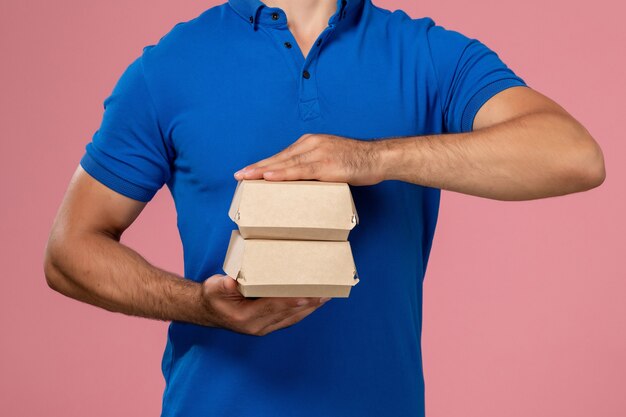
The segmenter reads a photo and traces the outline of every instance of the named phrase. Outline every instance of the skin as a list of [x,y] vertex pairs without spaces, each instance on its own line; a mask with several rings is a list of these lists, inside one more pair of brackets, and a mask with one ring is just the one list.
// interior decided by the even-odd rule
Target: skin
[[330,17],[336,10],[337,4],[337,0],[269,0],[263,2],[269,7],[278,7],[285,11],[288,18],[288,27],[296,40],[297,44],[305,58],[319,35],[326,26]]
[[[153,266],[138,253],[120,242],[123,233],[139,215],[146,204],[126,197],[109,189],[91,177],[79,166],[73,176],[53,224],[45,253],[44,270],[48,286],[69,297],[115,312],[167,321],[182,321],[205,326],[226,328],[244,334],[259,336],[290,326],[300,321],[324,304],[329,299],[309,298],[264,298],[253,300],[244,298],[239,292],[233,279],[219,274],[209,277],[203,283],[197,283]],[[281,7],[289,15],[289,27],[305,57],[336,8],[335,0],[300,0],[296,2],[281,0],[264,2],[269,6]]]
[[309,179],[313,180],[347,182],[353,185],[373,185],[385,180],[398,180],[498,200],[531,200],[583,191],[599,186],[606,178],[602,150],[586,129],[559,105],[544,95],[527,87],[512,87],[497,94],[480,109],[475,118],[472,132],[466,133],[408,137],[366,141],[323,134],[305,134],[290,146],[277,154],[243,168],[234,174],[236,179],[264,179],[273,181]]
[[[298,180],[305,179],[347,182],[354,185],[369,185],[393,179],[495,199],[520,200],[560,195],[589,189],[601,184],[605,176],[602,152],[587,130],[556,103],[530,88],[514,87],[497,94],[482,107],[475,118],[473,133],[462,134],[395,138],[370,141],[311,133],[303,136],[282,152],[251,165],[234,175],[236,179]],[[104,186],[78,167],[70,183],[53,225],[45,252],[44,269],[48,285],[61,294],[114,312],[168,321],[182,321],[205,326],[226,328],[244,334],[259,336],[296,324],[328,301],[315,298],[262,298],[253,300],[242,297],[233,278],[217,274],[197,283],[153,266],[138,253],[120,241],[124,232],[140,214],[146,204],[123,196]],[[335,0],[266,1],[266,5],[283,8],[289,16],[289,26],[305,56],[337,6]]]
[[111,311],[154,319],[183,321],[205,326],[227,328],[240,333],[260,336],[298,322],[324,303],[328,299],[310,298],[274,298],[246,299],[238,292],[235,280],[225,275],[215,275],[199,284],[153,266],[136,252],[120,242],[121,235],[137,217],[146,204],[118,194],[95,180],[79,167],[75,173],[56,217],[46,249],[44,267],[47,281],[50,287],[67,296]]

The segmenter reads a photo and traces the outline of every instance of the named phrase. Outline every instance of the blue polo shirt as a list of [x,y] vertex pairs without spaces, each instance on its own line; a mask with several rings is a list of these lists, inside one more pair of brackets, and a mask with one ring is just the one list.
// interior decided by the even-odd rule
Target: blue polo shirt
[[[431,18],[412,18],[400,10],[392,12],[373,5],[370,0],[338,0],[337,9],[305,58],[288,27],[286,12],[256,0],[229,0],[174,28],[154,45],[146,46],[138,58],[128,66],[106,101],[102,124],[87,147],[80,164],[91,176],[115,191],[136,200],[148,201],[166,184],[176,205],[178,226],[184,249],[185,278],[200,281],[221,272],[231,230],[236,227],[226,215],[236,184],[234,171],[282,150],[305,133],[325,133],[366,140],[381,138],[471,131],[475,113],[491,96],[509,87],[526,85],[494,52],[479,41],[435,24]],[[334,299],[294,326],[260,337],[178,322],[170,324],[162,364],[165,386],[162,416],[208,416],[269,417],[422,416],[424,412],[424,388],[420,342],[422,323],[422,286],[437,217],[440,190],[397,181],[387,181],[373,186],[351,187],[361,222],[349,236],[361,280],[348,299]]]

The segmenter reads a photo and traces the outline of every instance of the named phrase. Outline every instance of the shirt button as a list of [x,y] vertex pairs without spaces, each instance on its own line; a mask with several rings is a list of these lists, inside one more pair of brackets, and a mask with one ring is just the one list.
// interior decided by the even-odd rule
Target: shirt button
[[274,20],[278,20],[279,18],[279,14],[275,12],[274,11],[271,15],[271,18]]
[[322,39],[318,39],[318,41],[316,43],[317,46],[321,46],[320,45],[322,41]]
[[288,42],[284,42],[284,46],[289,49],[292,48],[292,44],[291,43],[287,41]]
[[249,19],[249,20],[252,24],[254,20],[252,16],[250,16]]
[[302,74],[302,75],[305,79],[309,79],[310,77],[310,73],[306,70],[304,70]]

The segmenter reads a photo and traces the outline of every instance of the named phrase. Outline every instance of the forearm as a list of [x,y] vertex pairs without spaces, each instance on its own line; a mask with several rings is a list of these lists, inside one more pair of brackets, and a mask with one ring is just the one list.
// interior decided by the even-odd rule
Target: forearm
[[182,321],[204,325],[211,325],[201,301],[201,284],[180,277],[153,266],[135,251],[103,233],[90,233],[84,232],[80,234],[51,235],[46,252],[45,269],[47,279],[50,286],[61,293],[75,299],[115,312],[167,321]]
[[558,113],[543,112],[531,114],[469,133],[451,134],[380,140],[380,162],[384,168],[384,179],[394,179],[498,200],[525,200],[572,193],[596,187],[605,174],[596,170],[604,164],[594,163],[598,158],[602,159],[602,153],[586,130],[571,118]]

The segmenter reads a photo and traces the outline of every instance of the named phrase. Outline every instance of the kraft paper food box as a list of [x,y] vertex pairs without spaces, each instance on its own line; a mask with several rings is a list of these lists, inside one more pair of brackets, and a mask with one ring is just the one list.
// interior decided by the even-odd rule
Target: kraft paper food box
[[327,241],[244,239],[237,231],[233,231],[224,265],[224,271],[230,276],[236,279],[241,293],[246,297],[348,297],[351,289],[358,281],[349,241]]
[[232,233],[223,268],[226,273],[237,280],[239,290],[245,297],[348,297],[352,287],[359,282],[348,238],[349,231],[359,222],[348,184],[310,181],[271,182],[262,180],[249,181],[243,180],[237,186],[229,214],[240,228]]
[[358,223],[358,218],[350,190],[349,184],[313,181],[293,181],[275,182],[260,180],[245,180],[238,183],[229,212],[229,217],[236,223],[243,238],[287,239],[302,240],[347,240],[349,233]]

